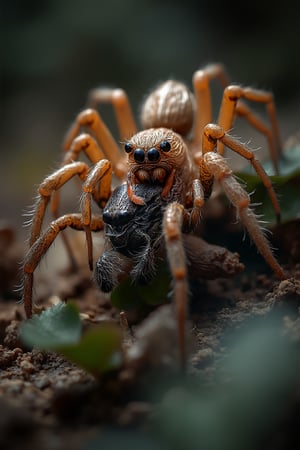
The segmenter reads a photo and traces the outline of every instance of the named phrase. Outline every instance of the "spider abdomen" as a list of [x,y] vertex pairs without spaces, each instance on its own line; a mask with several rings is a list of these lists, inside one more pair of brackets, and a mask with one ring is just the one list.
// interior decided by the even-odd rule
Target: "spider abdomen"
[[195,101],[192,93],[185,84],[174,80],[168,80],[157,87],[146,99],[143,105],[141,113],[141,121],[144,129],[150,128],[163,127],[169,128],[182,135],[187,135],[191,130],[194,122],[195,106]]

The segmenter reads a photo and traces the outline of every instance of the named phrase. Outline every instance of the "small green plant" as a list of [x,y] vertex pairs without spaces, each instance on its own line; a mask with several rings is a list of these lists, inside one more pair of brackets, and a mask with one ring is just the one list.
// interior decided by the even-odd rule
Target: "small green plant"
[[42,312],[40,315],[35,315],[30,319],[23,323],[20,331],[23,342],[30,347],[35,347],[43,350],[54,351],[63,355],[73,362],[96,376],[99,376],[106,372],[118,369],[122,362],[122,357],[121,344],[122,338],[120,329],[115,324],[107,323],[93,327],[82,333],[82,326],[78,310],[74,304],[70,303],[66,304],[61,303]]

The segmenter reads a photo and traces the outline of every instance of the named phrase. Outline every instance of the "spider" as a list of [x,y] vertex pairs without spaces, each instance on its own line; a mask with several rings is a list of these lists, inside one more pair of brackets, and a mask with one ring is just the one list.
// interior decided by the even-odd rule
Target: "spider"
[[[286,279],[285,273],[274,257],[268,241],[250,205],[250,197],[235,177],[223,155],[225,146],[249,161],[266,187],[277,217],[280,218],[280,208],[270,180],[252,150],[247,145],[227,134],[233,125],[235,116],[239,114],[266,137],[274,167],[278,171],[278,159],[281,149],[275,106],[272,94],[268,92],[230,84],[223,66],[219,64],[213,64],[193,73],[193,93],[182,83],[172,79],[160,84],[145,98],[141,112],[142,131],[138,132],[128,99],[124,91],[120,89],[100,89],[92,90],[89,97],[89,107],[108,101],[114,107],[123,148],[123,154],[98,112],[92,108],[85,109],[76,118],[65,138],[64,145],[66,152],[61,167],[42,182],[38,190],[38,197],[34,211],[29,242],[30,247],[24,262],[24,299],[26,316],[30,317],[32,313],[32,291],[34,271],[39,262],[59,233],[67,227],[84,230],[86,235],[89,266],[93,267],[92,240],[92,231],[103,230],[108,219],[107,210],[105,214],[96,216],[91,211],[92,198],[103,210],[109,199],[120,210],[117,215],[119,223],[128,224],[127,238],[133,232],[120,250],[114,243],[116,228],[113,228],[111,246],[126,257],[142,256],[151,243],[164,242],[168,262],[174,282],[174,297],[178,320],[180,361],[185,365],[185,325],[188,294],[188,272],[198,267],[192,256],[197,250],[192,237],[200,220],[203,205],[211,195],[215,180],[219,184],[232,204],[236,207],[238,218],[246,229],[260,252],[279,279]],[[74,176],[82,180],[81,212],[58,216],[59,189]],[[95,277],[102,290],[109,290],[119,281],[107,264],[112,264],[113,258],[108,261],[104,254],[97,262]],[[218,120],[213,124],[209,82],[215,78],[219,80],[224,89]],[[256,101],[265,105],[270,119],[270,127],[266,126],[242,100]],[[146,221],[151,220],[158,223],[163,239],[154,240],[158,229],[151,228],[138,235],[136,226],[136,215]],[[55,219],[42,234],[42,225],[46,209],[50,202]],[[111,196],[112,175],[125,183],[122,192]],[[147,271],[151,265],[135,264],[136,278],[148,279]],[[84,152],[94,166],[77,160],[80,152]],[[125,272],[132,270],[132,261],[118,266]],[[153,202],[157,204],[159,213],[152,215],[150,206]],[[150,254],[150,262],[160,249],[160,245]],[[121,214],[122,205],[134,214]],[[137,242],[137,251],[132,250],[133,237]],[[82,127],[90,133],[81,133]]]

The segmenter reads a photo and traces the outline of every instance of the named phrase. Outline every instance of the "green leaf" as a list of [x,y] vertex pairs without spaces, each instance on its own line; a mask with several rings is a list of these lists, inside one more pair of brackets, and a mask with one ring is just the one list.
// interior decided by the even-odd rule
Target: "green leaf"
[[78,310],[75,305],[61,303],[46,310],[39,315],[35,315],[30,319],[26,321],[22,324],[20,332],[21,338],[26,345],[44,350],[51,350],[62,354],[70,360],[84,369],[96,376],[108,371],[116,369],[121,366],[122,358],[121,347],[122,337],[120,328],[113,324],[103,324],[90,329],[82,335],[82,327]]
[[75,305],[70,303],[68,304],[60,303],[44,311],[39,315],[35,315],[30,319],[23,323],[21,329],[21,338],[26,345],[36,347],[45,350],[50,350],[55,349],[60,346],[75,344],[80,340],[81,334],[81,323],[78,311]]
[[121,347],[122,337],[120,328],[113,324],[103,324],[87,331],[77,345],[71,346],[65,346],[57,349],[70,360],[96,376],[108,371],[114,370],[119,368],[122,362],[122,356]]

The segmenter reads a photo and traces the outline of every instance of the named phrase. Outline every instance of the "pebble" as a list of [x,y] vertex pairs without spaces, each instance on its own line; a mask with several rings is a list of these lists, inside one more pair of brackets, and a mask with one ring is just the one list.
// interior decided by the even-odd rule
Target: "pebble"
[[20,367],[23,373],[28,374],[34,373],[35,371],[35,367],[29,360],[25,359],[20,362]]

